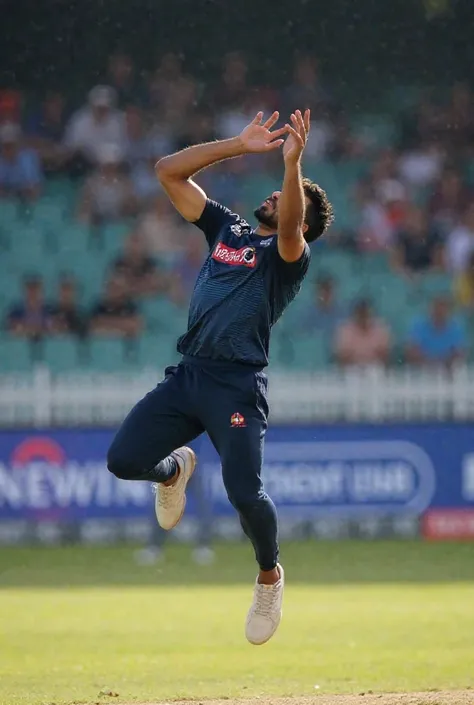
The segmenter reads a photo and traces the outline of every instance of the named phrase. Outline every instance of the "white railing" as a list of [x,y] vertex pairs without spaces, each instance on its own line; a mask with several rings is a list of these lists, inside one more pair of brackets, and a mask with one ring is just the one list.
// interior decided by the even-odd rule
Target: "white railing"
[[[340,421],[359,422],[446,420],[474,420],[474,367],[461,367],[451,373],[407,368],[386,371],[378,368],[344,371],[331,370],[314,374],[269,370],[269,398],[272,422],[331,422]],[[36,426],[113,425],[119,423],[134,403],[159,381],[161,373],[149,369],[134,375],[85,373],[54,375],[45,367],[39,365],[28,375],[0,375],[0,426]]]

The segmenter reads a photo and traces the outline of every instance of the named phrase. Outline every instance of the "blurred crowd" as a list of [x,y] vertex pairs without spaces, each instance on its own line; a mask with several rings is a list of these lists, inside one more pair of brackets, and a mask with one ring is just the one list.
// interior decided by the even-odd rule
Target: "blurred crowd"
[[[104,283],[104,294],[88,312],[80,309],[76,282],[68,277],[61,279],[54,302],[45,301],[41,278],[33,275],[24,282],[24,298],[10,310],[4,325],[11,334],[35,338],[56,334],[137,336],[144,328],[137,303],[146,296],[166,296],[180,306],[186,305],[205,252],[200,234],[177,217],[155,178],[154,165],[160,156],[193,143],[234,136],[260,111],[280,110],[283,117],[297,107],[312,109],[312,127],[305,157],[316,177],[319,163],[345,164],[365,162],[367,166],[350,192],[353,222],[341,229],[337,220],[324,245],[360,253],[386,253],[393,273],[412,282],[428,273],[444,272],[452,275],[452,296],[436,297],[425,316],[414,320],[402,359],[415,364],[451,364],[467,356],[467,339],[460,314],[472,312],[474,304],[474,96],[468,85],[456,83],[442,101],[427,89],[410,109],[400,113],[392,143],[376,146],[353,128],[352,117],[334,98],[323,79],[317,59],[309,55],[295,58],[291,83],[278,89],[259,86],[251,79],[244,56],[236,52],[225,56],[218,81],[206,86],[191,76],[178,55],[165,55],[153,73],[140,74],[131,57],[120,53],[111,56],[99,84],[91,88],[82,105],[70,105],[60,92],[48,92],[38,104],[27,103],[21,92],[0,90],[0,198],[18,198],[29,204],[41,198],[46,180],[67,178],[77,183],[77,201],[73,218],[92,226],[128,220],[131,229],[122,255],[114,262]],[[358,299],[349,311],[340,302],[334,281],[324,275],[316,281],[314,300],[304,325],[331,338],[334,361],[341,365],[388,363],[393,342],[389,325],[375,314],[373,302]],[[227,162],[203,173],[199,178],[208,194],[232,208],[242,211],[248,176],[280,174],[281,162],[273,152],[267,156]],[[160,266],[171,257],[173,268]]]

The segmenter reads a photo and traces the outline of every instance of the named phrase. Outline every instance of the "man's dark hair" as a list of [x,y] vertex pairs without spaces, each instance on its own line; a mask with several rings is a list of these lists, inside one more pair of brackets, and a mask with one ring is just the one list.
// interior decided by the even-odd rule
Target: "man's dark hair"
[[333,207],[329,201],[326,192],[317,184],[313,182],[308,178],[303,178],[303,185],[305,196],[311,201],[311,205],[308,205],[306,211],[305,222],[308,226],[307,231],[303,234],[308,243],[316,240],[322,236],[334,219]]

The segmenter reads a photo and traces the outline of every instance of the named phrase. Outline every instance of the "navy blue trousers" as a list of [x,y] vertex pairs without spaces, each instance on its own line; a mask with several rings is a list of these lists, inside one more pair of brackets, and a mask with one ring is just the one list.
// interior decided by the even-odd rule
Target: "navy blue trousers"
[[271,570],[276,566],[278,559],[277,519],[275,506],[264,490],[261,475],[264,437],[267,427],[268,404],[266,399],[267,379],[264,373],[248,366],[200,359],[185,356],[179,365],[166,368],[165,378],[134,407],[119,429],[108,452],[107,463],[109,470],[120,479],[164,482],[175,472],[175,461],[168,455],[175,449],[190,442],[202,433],[207,432],[221,459],[223,479],[229,500],[238,513],[243,530],[254,546],[257,562],[262,570]]

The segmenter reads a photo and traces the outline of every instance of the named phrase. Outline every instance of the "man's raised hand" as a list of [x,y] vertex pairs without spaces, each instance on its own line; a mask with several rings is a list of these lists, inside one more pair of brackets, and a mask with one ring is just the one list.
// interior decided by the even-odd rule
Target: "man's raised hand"
[[285,162],[292,163],[296,163],[300,160],[306,144],[310,128],[310,110],[306,109],[303,117],[300,110],[296,110],[291,116],[292,125],[287,124],[285,128],[288,133],[283,149],[283,155]]
[[263,112],[258,112],[252,121],[241,133],[239,137],[242,147],[245,153],[264,153],[281,147],[284,141],[281,137],[289,131],[287,126],[272,131],[271,128],[278,122],[279,114],[276,110],[262,125],[263,116]]

